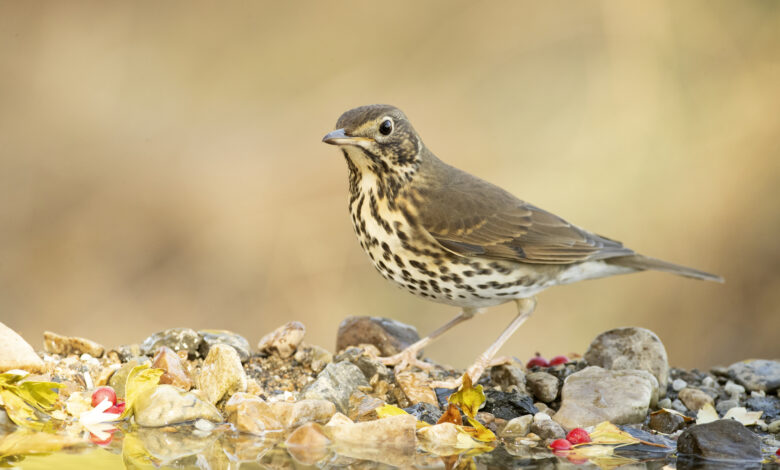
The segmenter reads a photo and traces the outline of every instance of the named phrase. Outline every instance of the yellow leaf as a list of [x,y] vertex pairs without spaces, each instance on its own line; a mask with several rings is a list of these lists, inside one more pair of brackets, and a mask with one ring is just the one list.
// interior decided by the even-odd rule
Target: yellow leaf
[[141,394],[152,389],[158,385],[160,378],[164,371],[160,369],[151,369],[148,364],[143,364],[133,368],[126,379],[125,392],[125,409],[119,419],[125,419],[133,413],[133,407],[134,403]]
[[590,434],[591,440],[591,445],[596,445],[600,444],[607,445],[622,445],[639,443],[640,440],[621,430],[613,424],[607,421],[605,421],[597,425]]
[[51,382],[42,382],[32,381],[20,382],[25,376],[11,373],[2,373],[0,377],[0,400],[12,421],[19,425],[38,430],[42,430],[47,424],[45,415],[36,413],[36,409],[42,413],[51,412],[59,397],[56,390],[62,385]]
[[464,373],[462,381],[462,385],[460,389],[449,397],[449,403],[457,405],[468,417],[474,418],[479,409],[486,400],[482,385],[477,385],[477,387],[472,387],[472,382],[468,373]]
[[10,456],[54,452],[64,448],[85,442],[80,437],[36,432],[25,429],[19,429],[10,434],[0,438],[0,459]]
[[125,436],[122,445],[122,456],[125,467],[129,469],[159,468],[160,461],[151,456],[136,433],[130,433]]
[[726,414],[722,419],[732,419],[737,421],[746,426],[757,425],[764,411],[756,411],[748,412],[745,407],[736,407],[728,410]]
[[61,384],[50,382],[43,382],[27,381],[18,385],[18,395],[32,406],[41,411],[51,411],[59,398],[59,394],[57,391],[61,386]]
[[17,395],[8,390],[0,390],[0,397],[3,401],[5,410],[11,420],[17,425],[32,429],[39,431],[43,429],[45,423],[36,413],[34,408],[29,405]]
[[696,420],[696,424],[703,424],[719,420],[719,416],[712,404],[706,403],[697,413]]
[[467,419],[473,428],[464,427],[465,430],[475,439],[482,442],[493,442],[497,439],[494,433],[487,428],[474,418],[467,417]]
[[385,404],[375,409],[375,411],[380,419],[392,416],[403,415],[408,414],[407,412],[394,405]]
[[439,424],[446,422],[452,423],[456,425],[463,425],[463,423],[459,409],[453,403],[449,403],[447,410],[445,411],[437,422]]

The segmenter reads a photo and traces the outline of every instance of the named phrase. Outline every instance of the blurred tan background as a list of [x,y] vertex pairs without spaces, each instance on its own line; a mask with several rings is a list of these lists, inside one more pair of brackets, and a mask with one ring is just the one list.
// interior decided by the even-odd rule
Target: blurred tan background
[[[85,336],[110,346],[140,341],[156,330],[176,326],[223,328],[242,332],[253,344],[267,331],[293,318],[307,324],[307,340],[333,350],[337,325],[347,315],[369,314],[397,318],[427,333],[457,313],[453,308],[423,301],[393,287],[378,275],[358,246],[347,215],[347,171],[339,151],[320,142],[344,110],[379,101],[400,106],[437,155],[581,226],[616,239],[640,252],[724,275],[726,285],[698,282],[660,273],[644,273],[555,288],[542,293],[536,314],[501,351],[526,360],[535,350],[547,355],[584,351],[595,334],[614,327],[638,324],[660,335],[674,365],[702,368],[750,357],[779,357],[780,314],[780,5],[776,2],[266,2],[203,3],[150,2],[0,2],[0,319],[40,348],[42,330]],[[502,306],[458,329],[427,351],[434,359],[464,367],[484,349],[513,317],[513,306]]]

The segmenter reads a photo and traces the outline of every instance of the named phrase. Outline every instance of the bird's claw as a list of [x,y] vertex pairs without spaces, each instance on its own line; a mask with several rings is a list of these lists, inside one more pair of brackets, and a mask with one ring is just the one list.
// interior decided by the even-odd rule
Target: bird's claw
[[394,355],[386,357],[379,358],[381,363],[386,366],[393,366],[395,372],[411,369],[413,367],[417,367],[422,370],[428,371],[434,368],[434,366],[428,363],[422,361],[417,358],[418,350],[408,348]]

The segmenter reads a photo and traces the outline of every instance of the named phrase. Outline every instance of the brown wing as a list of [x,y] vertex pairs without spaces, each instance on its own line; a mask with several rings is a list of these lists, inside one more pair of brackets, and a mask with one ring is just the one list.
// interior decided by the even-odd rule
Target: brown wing
[[419,222],[440,244],[451,251],[464,256],[477,256],[540,264],[569,264],[584,261],[630,255],[635,253],[620,243],[583,230],[550,213],[522,201],[497,186],[437,161],[440,167],[430,176],[422,180],[415,188],[423,204],[418,212]]

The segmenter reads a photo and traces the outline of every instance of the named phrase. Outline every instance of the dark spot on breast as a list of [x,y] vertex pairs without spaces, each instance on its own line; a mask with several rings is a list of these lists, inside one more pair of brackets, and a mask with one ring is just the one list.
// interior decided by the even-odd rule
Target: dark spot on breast
[[397,266],[403,268],[405,265],[399,255],[395,254],[397,255],[394,255],[394,259]]

